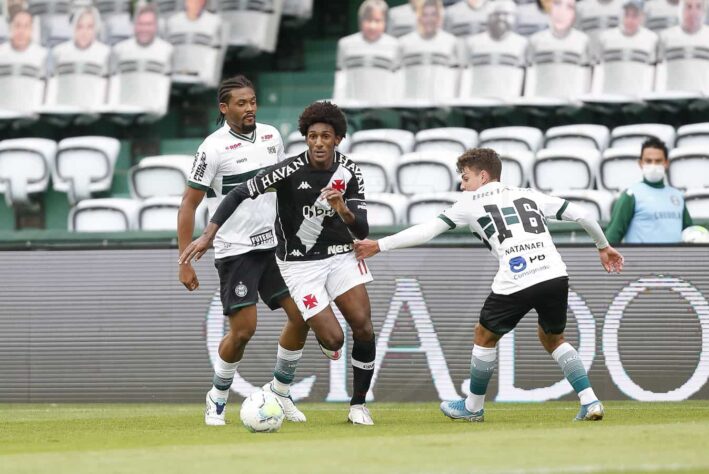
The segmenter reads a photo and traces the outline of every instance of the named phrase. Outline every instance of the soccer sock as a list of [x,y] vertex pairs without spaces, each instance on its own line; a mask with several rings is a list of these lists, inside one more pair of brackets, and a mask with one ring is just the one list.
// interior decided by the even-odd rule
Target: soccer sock
[[553,351],[552,356],[562,369],[565,376],[579,397],[581,404],[585,405],[597,400],[597,398],[590,384],[589,378],[578,353],[569,343],[563,343]]
[[487,387],[492,376],[496,365],[497,351],[496,347],[490,348],[474,345],[472,352],[471,363],[470,394],[466,399],[465,405],[467,410],[471,412],[477,412],[483,408]]
[[213,386],[210,392],[210,396],[213,401],[220,399],[228,400],[229,390],[233,381],[236,371],[240,361],[231,363],[223,361],[218,354],[214,363],[214,369]]
[[376,348],[375,339],[373,338],[369,341],[362,341],[354,340],[351,361],[353,369],[353,394],[350,405],[365,404],[366,395],[369,390],[374,370],[374,364],[376,352]]
[[273,388],[280,394],[288,397],[290,387],[293,382],[298,363],[303,353],[302,349],[294,351],[286,349],[279,344],[277,354],[277,359],[273,374],[274,376],[272,383]]

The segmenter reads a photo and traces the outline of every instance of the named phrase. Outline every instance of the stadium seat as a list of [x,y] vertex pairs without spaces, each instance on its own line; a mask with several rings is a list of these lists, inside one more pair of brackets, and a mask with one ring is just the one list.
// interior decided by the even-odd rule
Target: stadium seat
[[502,127],[487,129],[482,131],[479,136],[479,146],[493,149],[499,153],[503,153],[519,151],[527,151],[536,152],[542,145],[543,134],[541,130],[532,127],[516,126]]
[[187,155],[168,155],[164,156],[156,156],[143,158],[140,162],[129,170],[129,180],[131,196],[136,199],[144,199],[152,197],[181,196],[184,192],[185,185],[193,163],[194,157]]
[[698,189],[688,189],[685,193],[685,204],[692,219],[709,220],[709,188],[700,188]]
[[301,21],[309,20],[312,16],[313,10],[313,0],[284,0],[283,11],[283,16],[293,17]]
[[393,129],[373,129],[369,130],[358,131],[352,134],[349,147],[350,153],[365,153],[371,155],[376,154],[382,156],[397,157],[401,155],[412,151],[415,143],[415,137],[413,133],[405,130]]
[[41,138],[24,138],[22,139],[11,139],[0,142],[0,193],[4,194],[7,207],[27,206],[30,202],[30,194],[45,192],[48,187],[50,175],[54,163],[57,145],[54,141]]
[[524,150],[500,152],[499,155],[502,163],[501,182],[507,185],[519,187],[527,187],[531,170],[534,160],[534,153]]
[[554,195],[576,204],[589,211],[594,220],[606,222],[610,221],[612,205],[614,202],[614,196],[611,192],[603,190],[567,190],[563,191],[555,192]]
[[[177,196],[155,196],[140,202],[137,214],[137,229],[147,231],[177,231],[177,216],[181,201],[181,197]],[[195,223],[196,225],[198,220],[196,217]]]
[[705,146],[694,145],[680,148],[676,148],[670,151],[670,160],[669,169],[667,174],[669,183],[674,187],[681,189],[702,188],[709,188],[709,149]]
[[616,148],[635,147],[639,158],[642,143],[647,139],[651,137],[657,138],[663,141],[669,150],[673,148],[675,140],[675,130],[671,125],[659,124],[637,124],[633,125],[620,126],[613,129],[611,133],[610,143],[610,147]]
[[100,11],[103,26],[102,31],[102,38],[103,42],[111,46],[132,36],[134,31],[130,16],[131,0],[95,0],[95,7]]
[[532,185],[536,188],[543,191],[557,191],[573,189],[592,189],[595,183],[595,179],[600,159],[600,151],[593,149],[561,148],[541,149],[536,155],[531,174]]
[[169,43],[173,45],[172,82],[178,84],[191,85],[195,84],[215,88],[221,79],[226,50],[222,30],[222,23],[217,15],[204,11],[197,21],[189,21],[185,13],[177,13],[168,19],[166,38]]
[[399,158],[396,168],[396,181],[399,193],[406,195],[415,195],[421,193],[456,191],[458,180],[456,168],[457,153],[428,152],[416,152],[403,155]]
[[707,147],[709,144],[709,122],[705,122],[703,123],[698,123],[681,126],[677,129],[676,146],[677,148],[681,147],[698,145]]
[[239,0],[219,0],[218,5],[219,15],[228,29],[228,44],[232,46],[246,48],[257,51],[275,52],[283,6],[283,0],[261,0],[244,2]]
[[367,219],[370,226],[385,226],[402,225],[406,224],[406,211],[408,204],[408,198],[400,194],[382,193],[371,193],[367,192],[366,198],[367,206]]
[[70,231],[79,232],[123,232],[136,229],[137,215],[140,203],[131,199],[121,198],[107,198],[103,199],[88,199],[80,202],[70,210],[68,221],[68,227]]
[[450,127],[422,130],[415,134],[415,140],[414,151],[421,152],[446,152],[461,153],[468,149],[473,148],[477,145],[478,135],[476,131],[468,128]]
[[425,193],[412,196],[409,200],[406,213],[408,225],[415,225],[437,217],[442,211],[451,206],[460,198],[461,193],[455,192],[444,192],[440,193]]
[[640,155],[640,147],[632,146],[634,147],[626,147],[610,148],[604,151],[599,167],[598,180],[598,188],[607,190],[613,192],[620,192],[626,189],[633,184],[642,180],[642,172],[638,162]]
[[395,177],[396,166],[398,162],[398,158],[389,156],[379,156],[375,154],[367,153],[354,153],[348,155],[358,166],[362,174],[367,192],[378,193],[396,192]]
[[27,0],[26,4],[28,9],[35,17],[39,19],[41,35],[41,44],[46,47],[52,47],[60,43],[71,39],[72,35],[72,31],[70,23],[70,16],[72,5],[70,0]]
[[673,4],[666,0],[653,0],[645,3],[645,12],[646,18],[645,27],[658,33],[679,23],[679,19],[678,11],[679,7],[677,4]]
[[72,204],[89,198],[92,193],[106,191],[111,188],[115,165],[120,148],[120,141],[112,137],[91,136],[66,138],[59,142],[52,174],[53,186],[56,191],[67,193],[68,200]]
[[605,150],[608,144],[610,133],[607,127],[602,125],[584,124],[578,124],[576,125],[570,125],[554,127],[548,129],[545,135],[544,148],[573,147],[595,149],[601,151]]

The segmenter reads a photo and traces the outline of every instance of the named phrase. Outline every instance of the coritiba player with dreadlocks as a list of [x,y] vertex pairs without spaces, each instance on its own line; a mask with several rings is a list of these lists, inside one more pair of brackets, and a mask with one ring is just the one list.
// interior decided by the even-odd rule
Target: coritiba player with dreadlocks
[[[230,329],[221,341],[214,365],[213,387],[206,395],[205,424],[210,425],[224,425],[228,394],[246,345],[256,330],[258,295],[273,310],[282,306],[288,317],[280,338],[273,381],[265,385],[263,389],[273,392],[283,404],[287,421],[305,422],[307,417],[295,407],[290,396],[290,389],[309,329],[291,297],[274,258],[276,242],[274,228],[276,213],[276,194],[266,194],[246,203],[225,222],[214,240],[215,263],[220,279],[220,291],[224,314],[229,319]],[[180,253],[192,241],[196,209],[206,194],[210,217],[214,213],[224,196],[239,183],[245,182],[263,169],[277,163],[285,158],[282,138],[276,128],[256,122],[257,101],[253,84],[242,75],[222,81],[218,91],[219,123],[224,125],[207,137],[198,149],[178,214],[178,238]],[[194,269],[189,262],[179,265],[179,280],[190,291],[197,290],[199,283]]]

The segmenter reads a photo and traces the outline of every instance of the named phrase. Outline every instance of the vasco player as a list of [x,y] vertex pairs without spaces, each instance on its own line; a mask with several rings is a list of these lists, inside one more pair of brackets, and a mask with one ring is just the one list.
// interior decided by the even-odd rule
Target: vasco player
[[[229,318],[230,330],[221,341],[214,367],[213,387],[206,396],[205,424],[210,425],[224,425],[226,405],[230,387],[246,346],[256,330],[257,317],[256,304],[259,296],[273,310],[282,306],[288,317],[280,338],[273,381],[263,387],[278,396],[284,407],[287,420],[304,423],[307,417],[295,407],[289,395],[295,372],[309,330],[291,297],[274,260],[275,196],[261,196],[242,206],[231,218],[227,219],[214,240],[215,264],[219,274],[221,299],[225,316]],[[178,238],[180,250],[185,250],[193,235],[195,210],[206,194],[210,214],[214,214],[217,207],[231,189],[284,158],[282,138],[274,127],[256,122],[257,103],[253,85],[245,76],[236,76],[221,83],[218,92],[221,128],[206,138],[198,150],[178,215]],[[189,262],[179,264],[179,279],[189,291],[194,291],[199,285],[195,271]]]
[[441,403],[441,411],[450,418],[481,422],[485,419],[483,406],[486,389],[495,367],[497,343],[502,336],[515,328],[519,321],[533,308],[538,312],[538,336],[543,346],[560,366],[565,376],[580,398],[581,406],[575,420],[601,420],[604,415],[603,407],[591,387],[587,373],[576,350],[564,340],[569,286],[565,265],[554,245],[546,224],[546,218],[578,222],[595,242],[603,267],[609,272],[622,270],[623,257],[609,245],[598,223],[588,217],[581,208],[560,198],[552,197],[533,190],[507,186],[500,183],[501,162],[496,152],[490,149],[470,149],[458,158],[457,167],[462,176],[463,193],[456,203],[436,218],[377,241],[364,240],[356,244],[357,258],[367,258],[379,252],[423,244],[446,230],[467,225],[499,261],[499,268],[492,285],[492,291],[483,305],[475,331],[471,365],[470,394],[466,399]]
[[372,417],[364,403],[372,379],[375,356],[375,344],[369,298],[364,284],[373,279],[365,263],[356,260],[353,251],[353,238],[364,239],[368,233],[364,185],[360,171],[354,163],[335,149],[347,132],[346,118],[338,107],[328,102],[316,102],[307,107],[299,117],[299,132],[306,137],[308,149],[300,155],[287,159],[232,190],[222,202],[201,237],[187,247],[179,259],[185,263],[202,256],[222,225],[232,219],[238,222],[243,207],[251,202],[247,198],[258,199],[268,191],[276,191],[278,215],[276,225],[278,244],[276,255],[281,272],[300,311],[322,346],[333,351],[340,350],[345,336],[329,304],[334,301],[352,330],[353,336],[352,360],[354,385],[348,418],[354,424],[373,425]]

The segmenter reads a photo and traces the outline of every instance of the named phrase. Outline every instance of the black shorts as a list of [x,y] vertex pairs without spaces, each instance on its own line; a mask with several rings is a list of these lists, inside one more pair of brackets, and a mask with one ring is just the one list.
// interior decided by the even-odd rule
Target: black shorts
[[218,272],[220,280],[220,293],[224,316],[230,315],[240,308],[257,304],[259,293],[264,303],[272,310],[278,309],[282,298],[289,295],[288,289],[281,275],[276,262],[274,249],[265,251],[254,251],[239,255],[215,259],[215,266]]
[[522,318],[534,308],[538,314],[538,323],[547,334],[560,334],[564,332],[567,320],[568,292],[568,277],[561,277],[542,282],[525,289],[509,295],[490,293],[481,310],[479,323],[488,330],[498,335],[503,335],[513,330]]

